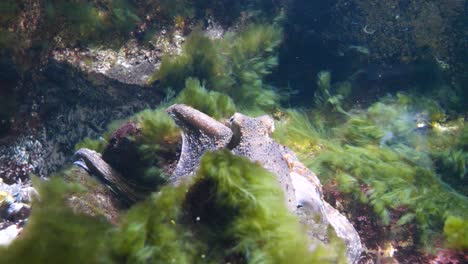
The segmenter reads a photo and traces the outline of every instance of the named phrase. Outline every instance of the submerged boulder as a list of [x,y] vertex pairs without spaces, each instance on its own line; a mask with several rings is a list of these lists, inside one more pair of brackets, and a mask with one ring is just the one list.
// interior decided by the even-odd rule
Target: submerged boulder
[[[238,113],[234,114],[226,124],[220,122],[197,110],[183,104],[176,104],[166,110],[182,131],[182,146],[179,160],[176,168],[168,182],[172,185],[178,185],[195,174],[200,164],[200,160],[205,152],[223,149],[228,150],[235,155],[245,157],[261,166],[275,176],[284,194],[285,204],[291,213],[297,215],[301,223],[306,227],[310,242],[309,248],[312,250],[321,244],[330,242],[332,238],[328,227],[331,226],[335,234],[346,244],[346,255],[349,263],[357,263],[362,249],[359,235],[347,218],[323,199],[321,183],[315,174],[302,164],[291,150],[272,139],[270,135],[274,130],[274,120],[268,116],[253,118]],[[83,162],[86,169],[103,181],[113,190],[116,195],[123,196],[130,201],[135,201],[135,194],[142,194],[135,185],[103,160],[99,154],[86,149],[81,149],[74,155]]]
[[29,182],[23,183],[20,180],[18,183],[10,184],[4,183],[0,177],[0,245],[7,245],[14,240],[21,231],[24,225],[28,220],[30,214],[32,197],[37,195],[36,191]]
[[286,195],[288,207],[290,211],[296,214],[303,224],[307,226],[309,236],[316,238],[324,242],[330,239],[327,235],[327,226],[331,225],[337,236],[345,242],[347,249],[347,258],[350,263],[357,263],[361,252],[361,244],[359,236],[357,232],[347,218],[323,199],[322,186],[317,176],[298,160],[294,152],[272,139],[271,134],[274,130],[274,120],[268,116],[264,116],[253,118],[237,113],[230,118],[230,125],[233,131],[235,131],[234,137],[236,143],[231,146],[234,154],[247,157],[252,161],[257,162],[269,171],[276,175],[277,179]]
[[[302,164],[291,150],[275,141],[270,135],[274,130],[274,120],[268,116],[253,118],[236,112],[229,120],[229,127],[232,132],[232,138],[228,145],[224,140],[220,142],[231,150],[233,154],[246,157],[253,162],[259,163],[263,167],[275,175],[286,197],[286,203],[290,211],[297,215],[302,223],[306,226],[310,237],[325,242],[330,240],[327,234],[327,226],[331,225],[337,236],[346,243],[348,263],[357,263],[362,249],[359,235],[347,218],[329,204],[323,200],[322,187],[319,180],[315,174]],[[173,105],[167,110],[170,114],[176,112],[188,113],[182,117],[171,114],[183,131],[183,143],[180,163],[184,164],[188,163],[194,164],[199,162],[199,156],[194,156],[184,152],[192,149],[201,147],[197,141],[189,140],[190,135],[207,127],[217,127],[212,130],[212,139],[217,143],[216,138],[225,138],[226,132],[223,124],[194,109],[184,105]],[[203,123],[193,121],[195,119],[204,120]]]

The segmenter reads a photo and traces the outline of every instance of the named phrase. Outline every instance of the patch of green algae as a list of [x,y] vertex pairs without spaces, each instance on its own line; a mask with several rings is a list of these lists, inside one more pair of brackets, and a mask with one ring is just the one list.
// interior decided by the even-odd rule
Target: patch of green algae
[[54,178],[47,182],[41,182],[37,179],[34,180],[35,186],[39,189],[40,199],[36,199],[33,205],[33,211],[24,230],[19,238],[9,247],[0,247],[0,263],[90,263],[90,261],[96,262],[102,258],[102,252],[106,247],[105,239],[108,231],[111,227],[103,218],[92,218],[88,216],[74,214],[70,208],[66,206],[64,196],[67,192],[75,192],[83,189],[74,184],[67,184],[62,180],[58,178]]
[[23,234],[7,248],[0,248],[0,263],[179,263],[284,263],[288,261],[295,263],[345,263],[344,249],[342,244],[332,244],[328,246],[319,246],[312,253],[309,249],[309,241],[295,216],[288,212],[281,189],[274,176],[260,166],[226,151],[212,153],[208,153],[202,158],[200,168],[193,178],[176,187],[166,186],[145,201],[132,207],[125,213],[117,226],[112,226],[101,218],[92,217],[73,213],[65,204],[64,198],[66,193],[82,190],[78,185],[66,183],[58,177],[46,182],[34,181],[40,192],[40,199],[35,201],[33,213]]
[[[345,99],[353,92],[348,82],[332,84],[329,74],[322,73],[317,76],[320,89],[316,94],[315,102],[317,107],[309,110],[290,109],[277,113],[275,138],[295,151],[303,163],[316,172],[324,184],[336,182],[341,191],[350,194],[363,203],[371,205],[384,224],[390,224],[393,209],[408,208],[404,214],[396,220],[398,225],[412,222],[417,224],[421,234],[419,243],[431,246],[432,236],[442,236],[444,223],[450,215],[467,219],[468,205],[466,183],[467,146],[468,130],[463,119],[449,114],[431,97],[419,94],[403,93],[384,97],[367,107],[354,107]],[[276,41],[281,33],[272,26],[252,25],[243,32],[226,36],[226,40],[211,40],[196,33],[188,40],[181,56],[168,60],[155,75],[165,87],[176,88],[181,91],[172,101],[185,103],[217,118],[225,118],[235,110],[259,115],[277,108],[279,95],[264,85],[263,80],[276,64]],[[163,142],[167,140],[166,131],[171,135],[178,133],[173,122],[162,109],[168,105],[163,105],[156,110],[146,110],[138,122],[147,126],[143,130],[146,135],[141,149],[149,150],[147,157],[154,157]],[[160,166],[156,162],[149,172],[160,175]],[[198,61],[202,62],[200,69],[194,66]],[[254,38],[260,31],[264,32],[260,38]],[[161,127],[152,125],[160,122]]]
[[159,82],[158,86],[165,90],[172,90],[178,92],[184,88],[186,79],[195,78],[201,81],[207,90],[221,92],[231,97],[242,110],[251,113],[263,113],[263,111],[270,111],[278,106],[280,96],[268,85],[263,80],[278,63],[277,56],[277,51],[282,39],[282,31],[279,25],[254,24],[247,26],[239,33],[229,33],[222,39],[210,39],[197,30],[189,36],[183,47],[182,53],[176,57],[168,55],[163,57],[161,66],[150,79],[149,83]]
[[[385,225],[390,224],[393,209],[407,208],[406,213],[397,219],[397,224],[402,225],[409,222],[415,222],[421,232],[420,243],[431,246],[433,236],[441,236],[444,222],[454,216],[468,220],[468,200],[464,193],[453,189],[463,185],[466,165],[466,152],[463,141],[466,125],[462,118],[447,121],[443,109],[429,98],[400,94],[396,96],[388,96],[364,109],[351,109],[344,113],[328,114],[320,109],[302,112],[295,110],[287,111],[277,124],[274,136],[277,140],[290,147],[300,156],[301,160],[317,173],[323,184],[336,182],[339,189],[345,193],[351,194],[363,203],[370,204]],[[449,186],[447,182],[452,182],[453,187]]]
[[318,247],[312,253],[309,249],[309,242],[303,227],[299,225],[297,218],[288,212],[284,201],[284,196],[275,177],[257,164],[251,163],[248,159],[235,156],[226,151],[219,153],[209,153],[204,156],[199,170],[196,177],[197,181],[204,183],[204,187],[200,188],[207,199],[201,199],[207,203],[209,208],[215,208],[216,215],[211,211],[207,212],[205,207],[201,207],[194,216],[201,218],[198,224],[205,225],[205,230],[214,226],[219,232],[209,234],[218,240],[229,246],[227,252],[234,256],[240,256],[247,263],[283,263],[287,262],[296,263],[327,263],[344,262],[343,248],[332,248]]
[[164,187],[160,193],[156,193],[147,201],[131,209],[124,218],[122,228],[118,229],[113,237],[111,255],[114,261],[130,263],[154,262],[161,263],[282,263],[288,260],[298,263],[345,263],[343,244],[337,244],[327,247],[319,247],[313,252],[308,250],[309,241],[295,216],[291,215],[286,208],[281,190],[274,177],[260,166],[240,157],[234,156],[228,152],[206,153],[201,161],[200,168],[194,178],[178,187]]
[[444,233],[447,239],[447,243],[448,247],[464,251],[468,250],[468,220],[453,216],[449,216],[445,222],[444,229]]
[[185,87],[178,95],[175,100],[178,103],[182,103],[190,106],[216,119],[227,118],[235,113],[235,106],[232,99],[228,96],[222,93],[214,91],[210,91],[206,90],[204,86],[200,84],[199,79],[191,78],[186,79]]

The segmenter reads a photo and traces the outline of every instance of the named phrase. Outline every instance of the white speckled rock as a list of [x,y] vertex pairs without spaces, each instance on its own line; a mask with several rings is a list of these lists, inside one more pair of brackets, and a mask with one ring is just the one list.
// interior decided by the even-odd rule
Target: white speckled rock
[[2,230],[0,230],[0,246],[8,246],[19,234],[21,232],[22,228],[18,228],[16,225],[12,225]]

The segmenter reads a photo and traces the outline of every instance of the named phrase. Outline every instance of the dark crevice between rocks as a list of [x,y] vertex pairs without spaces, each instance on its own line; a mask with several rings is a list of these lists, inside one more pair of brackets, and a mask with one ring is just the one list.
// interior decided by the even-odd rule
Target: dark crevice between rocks
[[[232,133],[233,133],[230,141],[227,146],[228,149],[232,150],[238,146],[240,142],[241,138],[241,132],[238,126],[229,126],[231,129]],[[234,121],[233,117],[230,117],[232,118],[228,121],[231,123]]]
[[19,76],[15,69],[6,61],[0,59],[0,146],[6,142],[1,140],[9,133],[11,125],[12,119],[17,109],[15,90],[18,82]]

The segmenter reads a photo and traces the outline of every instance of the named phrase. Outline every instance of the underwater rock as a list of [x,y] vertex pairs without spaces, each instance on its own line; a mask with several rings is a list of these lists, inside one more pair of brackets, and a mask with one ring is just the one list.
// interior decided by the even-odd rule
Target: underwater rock
[[[285,146],[281,145],[271,138],[271,134],[274,130],[274,120],[268,116],[264,116],[253,118],[237,113],[230,120],[230,126],[234,133],[233,139],[234,145],[231,145],[233,154],[247,157],[252,161],[257,162],[276,176],[286,196],[289,209],[300,217],[301,222],[307,226],[309,235],[324,241],[327,236],[326,232],[328,224],[332,226],[339,238],[343,239],[346,244],[348,261],[355,264],[358,260],[362,249],[359,235],[347,218],[325,201],[323,199],[322,186],[319,180],[315,174],[302,164],[293,152]],[[320,216],[320,221],[315,220],[316,216]]]
[[136,184],[123,176],[102,159],[101,154],[89,149],[82,148],[75,152],[74,156],[75,164],[81,167],[96,177],[112,190],[111,191],[125,203],[130,204],[145,198],[152,190]]
[[[37,192],[30,184],[30,182],[23,183],[20,181],[14,184],[8,184],[4,183],[0,177],[0,206],[3,206],[7,204],[10,205],[17,203],[23,204],[27,204],[31,203],[33,196],[37,196]],[[16,210],[11,209],[14,211]]]
[[45,162],[44,160],[45,152],[44,148],[40,141],[31,136],[25,136],[17,139],[14,144],[7,146],[0,147],[0,174],[2,179],[7,183],[11,184],[20,181],[24,181],[28,179],[30,173],[35,173],[39,172],[41,164]]
[[85,188],[86,188],[87,192],[69,193],[66,196],[67,205],[76,213],[92,216],[104,217],[109,222],[113,224],[119,223],[118,222],[120,210],[124,205],[121,200],[113,194],[111,189],[101,184],[98,179],[89,177],[89,173],[84,168],[76,166],[64,173],[64,178],[67,182],[78,183]]
[[15,222],[26,219],[30,214],[31,208],[29,205],[22,203],[12,203],[6,211],[6,215],[5,219]]
[[[274,129],[274,120],[268,116],[253,118],[237,113],[229,120],[229,127],[201,112],[188,106],[180,104],[174,104],[166,110],[182,130],[182,147],[179,161],[175,170],[169,180],[169,184],[177,185],[195,173],[199,165],[201,156],[206,152],[222,149],[230,149],[233,154],[246,157],[252,161],[257,163],[275,175],[285,195],[285,203],[290,211],[298,216],[301,223],[307,227],[308,234],[311,239],[311,250],[321,243],[328,243],[331,238],[327,231],[330,224],[337,236],[345,242],[347,251],[347,258],[349,263],[357,263],[362,249],[359,235],[347,218],[329,204],[323,200],[322,187],[319,180],[315,174],[302,164],[291,150],[273,140],[270,135]],[[88,149],[80,149],[75,154],[76,163],[103,181],[116,195],[124,197],[131,202],[141,199],[145,192],[137,191],[140,187],[129,181],[103,160],[100,154]]]
[[6,246],[10,244],[20,233],[22,230],[22,228],[20,228],[15,225],[12,225],[2,230],[0,230],[0,246]]
[[161,94],[154,89],[144,89],[139,86],[124,84],[103,76],[98,84],[90,82],[87,75],[69,66],[52,60],[45,65],[34,79],[18,83],[18,107],[20,111],[12,124],[9,135],[0,139],[0,174],[6,183],[14,183],[18,179],[26,180],[31,173],[43,177],[59,169],[74,150],[75,144],[86,137],[97,138],[103,134],[110,122],[116,119],[123,119],[146,108],[150,108],[160,103]]
[[87,73],[90,80],[101,75],[105,76],[123,83],[142,86],[146,86],[147,81],[156,69],[155,66],[159,65],[163,52],[159,49],[148,49],[140,45],[133,39],[125,44],[118,52],[112,49],[92,48],[81,49],[73,48],[57,49],[52,52],[53,58],[60,62],[66,62]]
[[141,134],[140,130],[135,122],[127,122],[115,131],[112,135],[102,154],[102,159],[119,172],[125,176],[136,172],[139,168],[143,167],[142,160],[143,159],[139,153],[138,148],[134,142],[129,138],[133,137],[137,137]]
[[260,163],[264,167],[275,175],[282,188],[286,195],[288,208],[292,211],[295,210],[299,203],[295,194],[288,164],[283,161],[283,156],[285,153],[286,148],[280,145],[273,140],[270,135],[274,130],[274,120],[268,116],[263,116],[255,118],[251,118],[242,114],[236,113],[230,119],[230,126],[233,132],[233,139],[230,144],[233,153],[237,155],[247,157],[252,161]]
[[24,224],[27,220],[30,214],[31,210],[30,204],[33,196],[37,195],[37,191],[31,186],[29,182],[25,183],[20,182],[12,184],[5,184],[0,177],[0,245],[8,245],[18,234],[21,229],[16,227]]
[[[291,212],[295,213],[308,228],[310,236],[325,240],[328,223],[332,226],[339,238],[343,239],[346,244],[348,261],[355,264],[358,260],[362,250],[359,235],[350,222],[337,210],[323,200],[322,187],[317,176],[303,165],[291,150],[273,140],[270,135],[274,130],[274,120],[268,116],[253,118],[237,113],[230,118],[230,128],[232,132],[228,132],[223,124],[190,107],[183,105],[173,105],[167,110],[182,129],[184,141],[180,160],[177,166],[181,168],[175,178],[179,181],[182,176],[193,173],[198,165],[200,157],[205,151],[219,148],[228,147],[236,155],[247,157],[252,161],[258,163],[276,176],[286,196],[286,203]],[[321,218],[320,222],[314,221],[315,215]],[[232,137],[232,141],[227,145],[225,140]],[[202,141],[197,136],[202,134]],[[212,139],[206,139],[209,135]],[[205,142],[210,142],[207,146]]]
[[177,125],[181,127],[182,131],[182,148],[179,160],[175,170],[169,181],[171,183],[178,183],[182,177],[194,173],[201,157],[206,151],[212,151],[224,148],[227,146],[231,139],[232,133],[230,129],[214,119],[203,113],[197,110],[182,104],[174,104],[166,110],[175,121]]

